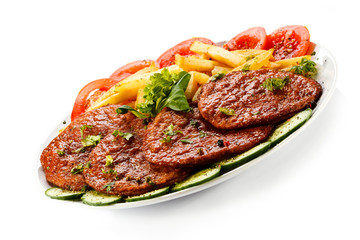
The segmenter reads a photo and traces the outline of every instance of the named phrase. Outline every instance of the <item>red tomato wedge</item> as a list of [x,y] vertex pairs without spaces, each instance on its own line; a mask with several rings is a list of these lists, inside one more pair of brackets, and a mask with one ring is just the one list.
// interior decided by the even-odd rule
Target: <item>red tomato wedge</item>
[[226,43],[224,44],[223,48],[224,48],[230,51],[242,49],[264,49],[266,46],[267,35],[265,29],[262,27],[253,27],[237,35]]
[[117,69],[110,77],[111,79],[119,81],[129,76],[146,67],[149,67],[153,61],[154,60],[139,60],[127,64]]
[[275,59],[278,60],[296,57],[302,56],[306,54],[310,44],[310,34],[308,30],[305,26],[295,25],[288,26],[282,27],[276,30],[267,36],[267,45],[266,49],[274,48],[274,52],[273,54]]
[[85,111],[89,104],[88,98],[91,93],[96,90],[99,90],[92,100],[93,101],[97,100],[95,98],[99,97],[103,92],[108,90],[118,82],[131,75],[142,69],[151,65],[155,61],[151,60],[139,60],[127,64],[123,66],[118,69],[108,78],[99,79],[91,82],[84,86],[80,91],[76,99],[74,104],[73,109],[71,116],[71,122],[75,119]]
[[178,44],[164,52],[156,61],[157,66],[160,68],[166,67],[174,64],[176,54],[183,56],[195,55],[197,53],[195,53],[189,50],[191,46],[194,41],[200,41],[206,44],[209,44],[214,45],[216,44],[212,41],[206,38],[193,38],[186,40]]
[[95,90],[107,91],[108,90],[118,82],[118,81],[108,78],[102,78],[104,79],[99,79],[91,82],[84,86],[80,91],[75,101],[71,115],[71,122],[75,119],[84,112],[85,112],[86,109],[88,96]]

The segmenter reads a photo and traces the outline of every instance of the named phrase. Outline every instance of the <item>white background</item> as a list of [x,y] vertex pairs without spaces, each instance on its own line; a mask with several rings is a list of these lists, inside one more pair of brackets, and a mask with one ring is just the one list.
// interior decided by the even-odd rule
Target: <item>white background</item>
[[[115,239],[346,239],[359,239],[360,207],[359,185],[360,181],[359,134],[359,26],[360,18],[356,1],[218,1],[115,1],[0,1],[0,34],[1,172],[1,239]],[[339,73],[337,87],[331,100],[319,118],[287,146],[265,160],[249,169],[239,176],[205,191],[173,201],[136,209],[116,210],[75,206],[47,198],[37,181],[36,170],[42,145],[48,135],[71,111],[74,100],[81,87],[90,81],[108,76],[119,67],[131,61],[142,59],[156,59],[163,51],[183,40],[196,36],[207,37],[216,42],[229,38],[250,27],[263,25],[269,33],[279,27],[293,24],[306,25],[310,31],[312,41],[319,43],[331,51],[337,60]]]

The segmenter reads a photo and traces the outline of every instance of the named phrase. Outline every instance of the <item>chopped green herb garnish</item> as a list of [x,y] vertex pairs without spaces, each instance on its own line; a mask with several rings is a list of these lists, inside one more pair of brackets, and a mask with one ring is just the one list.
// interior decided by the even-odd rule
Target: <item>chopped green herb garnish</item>
[[71,172],[73,175],[83,172],[84,168],[84,165],[82,164],[80,164],[75,167],[71,169]]
[[171,142],[171,138],[172,137],[168,136],[158,141],[162,142],[160,143],[166,143]]
[[83,145],[83,147],[95,146],[99,143],[101,139],[101,135],[94,136],[90,135],[88,136],[84,139],[81,140],[81,141]]
[[115,184],[114,180],[113,182],[110,182],[106,184],[101,188],[106,189],[107,192],[111,191],[113,187],[114,183]]
[[85,147],[81,147],[77,149],[72,152],[78,153],[82,153],[85,152]]
[[91,161],[89,161],[85,164],[84,168],[90,168],[91,166]]
[[261,112],[257,111],[259,112],[252,113],[253,115],[257,115]]
[[194,142],[190,140],[185,138],[186,139],[181,139],[180,142],[188,144],[192,144]]
[[206,136],[206,133],[202,131],[199,132],[199,137],[202,138]]
[[222,78],[227,74],[223,73],[219,72],[221,73],[217,73],[212,76],[209,80],[210,82],[214,82]]
[[101,139],[101,135],[100,134],[95,136],[91,135],[88,135],[88,136],[84,138],[84,131],[87,127],[88,128],[90,129],[94,127],[90,125],[82,125],[80,128],[81,138],[82,138],[81,142],[83,146],[82,147],[75,150],[72,152],[79,153],[85,152],[85,149],[86,147],[95,146],[99,143]]
[[125,133],[118,130],[114,130],[112,134],[113,136],[118,137],[116,136],[120,136],[122,137],[128,141],[129,141],[130,138],[134,136],[132,135],[134,134],[130,133],[125,132]]
[[248,61],[256,57],[254,56],[256,55],[250,55],[246,57],[246,61]]
[[248,64],[245,64],[242,69],[243,72],[246,72],[250,70],[250,66],[252,65]]
[[83,125],[80,127],[81,137],[81,138],[85,138],[83,137],[84,133],[84,131],[87,127],[88,128],[90,129],[94,127],[91,125],[85,125],[87,124]]
[[182,134],[182,132],[178,130],[175,130],[174,132],[174,125],[172,124],[168,127],[168,131],[165,131],[164,134],[169,136],[173,136],[177,134],[177,133]]
[[305,58],[302,58],[302,59],[299,65],[291,67],[290,71],[292,71],[296,74],[298,74],[302,75],[306,77],[310,77],[316,74],[317,73],[316,64],[316,63],[312,61]]
[[102,173],[107,174],[112,174],[116,175],[117,173],[118,172],[114,169],[112,169],[112,168],[107,171],[103,168],[102,171]]
[[219,107],[218,110],[226,115],[231,116],[236,115],[235,111],[234,110],[234,109],[225,108]]
[[105,165],[106,167],[114,165],[113,164],[113,157],[112,159],[111,155],[107,155],[106,157],[106,161]]
[[286,84],[290,82],[290,79],[287,75],[284,79],[280,78],[269,78],[264,81],[264,82],[260,85],[270,91],[277,90],[282,90]]
[[57,150],[57,154],[60,156],[64,156],[65,154],[65,152],[63,151]]
[[195,127],[198,126],[199,122],[196,120],[191,119],[190,121],[190,125]]

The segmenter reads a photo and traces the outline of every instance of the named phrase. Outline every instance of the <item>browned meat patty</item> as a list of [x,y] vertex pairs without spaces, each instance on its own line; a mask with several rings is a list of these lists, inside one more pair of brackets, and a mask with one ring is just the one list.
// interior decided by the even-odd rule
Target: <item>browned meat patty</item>
[[144,140],[143,148],[145,152],[146,159],[151,162],[156,164],[168,166],[190,166],[203,165],[219,161],[225,157],[243,152],[253,147],[266,139],[271,132],[273,126],[263,126],[239,130],[231,130],[229,131],[217,129],[201,117],[198,108],[193,107],[193,111],[188,113],[178,112],[168,109],[164,109],[161,113],[157,115],[153,122],[149,125],[147,133]]
[[145,156],[141,149],[145,130],[141,119],[134,117],[131,121],[131,126],[121,125],[118,130],[123,134],[131,133],[127,135],[127,139],[116,132],[109,134],[94,148],[89,157],[91,163],[89,168],[84,169],[84,174],[86,182],[93,188],[98,191],[110,194],[130,196],[144,193],[161,187],[168,186],[185,178],[191,173],[191,169],[184,169],[155,165],[145,160]]
[[[115,112],[118,105],[109,105],[83,114],[68,126],[56,137],[49,144],[42,152],[40,159],[47,180],[57,186],[65,189],[76,190],[80,190],[87,185],[83,176],[82,172],[88,161],[88,156],[100,138],[115,130],[120,125],[130,123],[128,120],[129,115],[119,115]],[[82,141],[89,146],[84,147]]]
[[[261,70],[250,71],[246,73],[240,72],[233,72],[228,74],[220,80],[214,82],[210,82],[203,86],[199,99],[198,106],[202,116],[217,128],[226,129],[231,129],[278,123],[290,117],[305,108],[310,104],[318,100],[322,93],[322,86],[313,80],[290,72],[283,72],[265,69]],[[266,79],[273,78],[279,78],[283,79],[289,77],[290,81],[286,84],[282,90],[275,90],[271,91],[263,87],[262,84]],[[229,109],[231,115],[224,114],[224,110]]]

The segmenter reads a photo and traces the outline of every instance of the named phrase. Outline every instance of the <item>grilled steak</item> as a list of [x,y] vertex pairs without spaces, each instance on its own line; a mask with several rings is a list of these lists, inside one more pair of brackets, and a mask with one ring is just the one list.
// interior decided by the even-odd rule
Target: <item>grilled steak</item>
[[253,147],[266,139],[272,130],[272,126],[264,126],[239,130],[231,130],[229,131],[217,129],[202,118],[197,107],[192,107],[193,111],[188,113],[178,112],[168,109],[164,109],[161,113],[157,115],[153,122],[149,125],[147,133],[144,140],[143,148],[145,152],[146,159],[151,162],[160,165],[181,167],[188,166],[204,165],[218,161],[225,157],[243,152]]
[[100,139],[117,128],[120,124],[131,124],[127,119],[128,115],[119,115],[115,112],[118,105],[110,105],[88,112],[86,112],[70,124],[56,137],[49,144],[42,152],[40,159],[47,180],[57,186],[65,189],[76,190],[80,190],[87,185],[86,184],[82,172],[88,161],[88,156]]
[[178,169],[171,167],[161,166],[153,164],[145,160],[145,156],[141,149],[145,130],[141,119],[134,117],[130,112],[130,118],[131,126],[125,124],[120,126],[119,129],[112,134],[108,134],[94,149],[89,156],[91,163],[89,168],[84,169],[84,174],[86,182],[93,188],[98,191],[110,194],[131,196],[145,193],[155,189],[170,185],[185,178],[191,173],[190,169]]
[[[322,93],[322,88],[316,81],[290,72],[283,72],[263,69],[261,70],[250,71],[246,73],[240,72],[233,72],[228,74],[220,80],[214,82],[210,82],[203,86],[199,99],[198,106],[202,116],[217,128],[226,129],[232,129],[269,124],[274,124],[284,120],[292,116],[296,113],[302,110],[312,103],[317,101]],[[270,91],[262,85],[268,79],[289,79],[281,91],[280,89]]]

